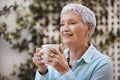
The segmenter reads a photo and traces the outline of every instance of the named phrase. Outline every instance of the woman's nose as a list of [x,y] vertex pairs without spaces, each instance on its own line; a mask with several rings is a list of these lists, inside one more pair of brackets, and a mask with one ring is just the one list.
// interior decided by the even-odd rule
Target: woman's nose
[[68,24],[67,23],[64,27],[64,31],[69,31],[70,29]]

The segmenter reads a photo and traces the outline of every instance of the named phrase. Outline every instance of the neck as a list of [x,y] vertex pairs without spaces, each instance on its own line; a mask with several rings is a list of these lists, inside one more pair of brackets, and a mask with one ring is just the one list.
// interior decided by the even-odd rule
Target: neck
[[79,58],[80,60],[80,58],[85,52],[88,48],[89,46],[87,43],[86,45],[82,45],[82,47],[79,46],[73,47],[70,48],[70,62],[69,62],[72,66]]

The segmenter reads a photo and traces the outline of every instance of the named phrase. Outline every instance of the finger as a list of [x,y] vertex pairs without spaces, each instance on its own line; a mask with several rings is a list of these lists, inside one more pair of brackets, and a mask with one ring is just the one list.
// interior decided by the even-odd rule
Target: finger
[[34,57],[40,57],[41,55],[37,53],[34,53]]
[[49,54],[48,55],[48,59],[49,57],[54,58],[58,58],[58,55],[54,54],[55,53],[51,53]]
[[42,61],[37,61],[37,65],[40,65],[44,64]]
[[57,56],[53,53],[49,53],[51,54],[44,54],[42,57],[43,60],[48,60],[52,58],[57,58]]
[[41,48],[36,48],[36,53],[39,53],[40,49]]
[[58,59],[54,58],[49,59],[51,60],[46,61],[46,64],[50,65],[54,67],[59,64],[59,63]]
[[39,55],[43,55],[44,53],[43,49],[40,48],[40,50],[38,54]]
[[40,58],[35,56],[31,59],[33,59],[34,62],[35,60],[35,62],[41,59],[37,59]]
[[56,54],[60,53],[53,47],[48,47],[50,52]]
[[50,65],[55,62],[55,58],[50,57],[48,58],[40,61],[46,64],[49,64]]
[[34,52],[34,56],[41,57],[39,56],[43,55],[43,50],[41,48],[37,48],[35,54]]
[[40,61],[42,60],[38,57],[33,57],[32,60],[33,58],[33,62],[35,65],[39,65],[44,63]]
[[35,65],[37,65],[37,62],[34,56],[32,59],[32,60]]
[[64,54],[64,51],[62,47],[63,44],[60,44],[59,46],[59,50],[61,54]]

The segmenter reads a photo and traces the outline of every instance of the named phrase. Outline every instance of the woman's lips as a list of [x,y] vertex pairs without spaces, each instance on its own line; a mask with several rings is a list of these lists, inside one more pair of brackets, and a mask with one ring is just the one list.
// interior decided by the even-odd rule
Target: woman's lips
[[73,34],[63,34],[63,37],[67,37],[65,38],[73,36]]

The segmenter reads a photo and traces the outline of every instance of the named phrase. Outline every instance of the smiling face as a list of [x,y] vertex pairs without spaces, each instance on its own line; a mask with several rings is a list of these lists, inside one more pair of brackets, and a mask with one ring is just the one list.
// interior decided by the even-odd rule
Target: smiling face
[[63,43],[67,45],[78,44],[82,45],[80,44],[86,44],[88,40],[89,35],[88,37],[89,33],[90,34],[91,27],[86,24],[83,20],[81,16],[81,15],[74,11],[67,11],[63,13],[62,12],[60,23],[61,27],[60,25],[60,32],[61,38]]

